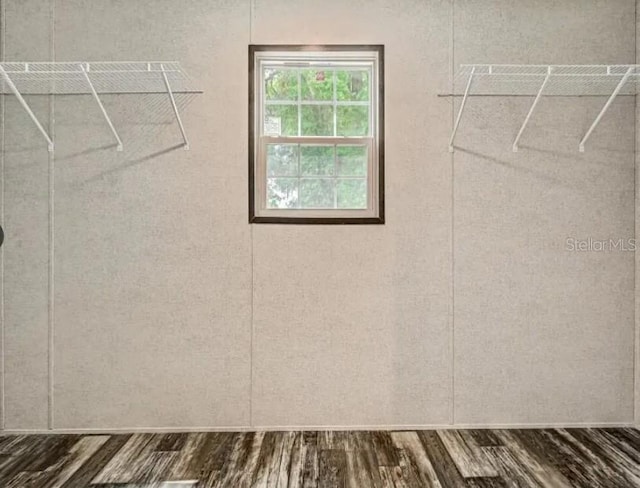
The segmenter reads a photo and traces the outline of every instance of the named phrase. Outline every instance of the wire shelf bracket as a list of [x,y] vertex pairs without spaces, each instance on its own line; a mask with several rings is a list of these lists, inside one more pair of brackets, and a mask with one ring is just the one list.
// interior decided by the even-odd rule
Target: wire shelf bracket
[[631,66],[626,72],[600,112],[579,144],[579,151],[584,153],[585,149],[585,145],[589,138],[600,122],[608,109],[619,94],[633,72],[635,67]]
[[184,149],[189,150],[189,142],[176,100],[176,95],[188,95],[201,94],[202,91],[194,87],[192,80],[186,74],[178,62],[155,62],[0,62],[0,78],[5,82],[0,84],[0,94],[14,95],[46,141],[49,152],[54,151],[54,142],[24,98],[28,95],[91,95],[98,106],[116,142],[117,151],[122,151],[125,146],[101,99],[101,95],[135,94],[167,94],[184,142]]
[[462,117],[471,88],[475,71],[475,67],[473,67],[469,75],[468,81],[466,86],[461,104],[453,129],[452,134],[450,138],[449,145],[449,152],[454,152],[454,145],[455,137],[457,133]]
[[123,143],[114,126],[89,76],[90,65],[85,66],[81,66],[82,71],[85,78],[93,96],[101,111],[115,138],[117,142],[117,151],[123,151]]
[[54,144],[52,139],[39,121],[10,77],[2,65],[0,65],[0,74],[6,83],[10,90],[16,97],[20,104],[27,113],[45,139],[48,145],[48,151],[53,152],[54,148]]
[[164,83],[171,102],[172,107],[178,124],[183,138],[184,144],[184,149],[187,150],[190,148],[189,143],[183,123],[178,109],[176,103],[170,83],[168,79],[166,71],[163,64],[161,64],[160,67]]
[[542,96],[544,90],[551,76],[552,71],[552,67],[548,67],[548,71],[537,95],[517,135],[512,147],[513,152],[518,152],[519,146],[518,146],[520,138],[521,138]]
[[453,127],[448,150],[453,153],[455,140],[469,98],[476,96],[532,96],[534,100],[512,144],[513,153],[518,151],[520,141],[542,97],[552,97],[556,96],[569,97],[591,96],[608,97],[605,104],[578,145],[579,152],[584,152],[586,144],[617,97],[624,95],[637,96],[640,83],[640,65],[489,65],[476,64],[472,65],[461,65],[454,79],[453,93],[440,96],[461,96],[462,100]]

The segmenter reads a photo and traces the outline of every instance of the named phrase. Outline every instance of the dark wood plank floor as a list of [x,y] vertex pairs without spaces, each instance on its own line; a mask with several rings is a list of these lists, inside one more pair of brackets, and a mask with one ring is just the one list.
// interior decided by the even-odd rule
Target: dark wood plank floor
[[480,430],[402,431],[190,433],[114,435],[37,435],[0,437],[0,486],[10,488],[109,487],[237,488],[248,487],[316,488],[509,487],[580,487],[591,488],[640,487],[640,433],[637,429],[614,429]]

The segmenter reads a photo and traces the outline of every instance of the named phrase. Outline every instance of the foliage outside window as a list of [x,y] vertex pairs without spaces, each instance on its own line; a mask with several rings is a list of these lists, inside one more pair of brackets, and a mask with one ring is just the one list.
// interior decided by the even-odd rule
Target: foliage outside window
[[250,162],[250,221],[270,223],[384,223],[383,192],[383,147],[382,46],[320,46],[316,47],[250,46]]

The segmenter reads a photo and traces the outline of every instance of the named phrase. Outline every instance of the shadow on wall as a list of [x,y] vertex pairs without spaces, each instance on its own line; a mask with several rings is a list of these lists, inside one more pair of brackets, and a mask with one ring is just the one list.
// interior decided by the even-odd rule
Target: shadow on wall
[[149,161],[177,150],[183,150],[184,146],[182,143],[168,148],[160,150],[156,152],[143,157],[128,161],[125,163],[98,173],[95,175],[87,179],[82,183],[74,185],[80,187],[84,184],[99,180],[111,175],[124,171],[139,164]]
[[[122,152],[116,151],[116,144],[107,125],[92,99],[84,96],[66,96],[56,97],[56,149],[55,154],[56,184],[76,189],[108,177],[114,177],[141,164],[146,163],[178,150],[170,160],[177,167],[189,157],[190,152],[184,152],[184,143],[169,100],[164,94],[104,96],[104,104],[123,142],[124,148]],[[175,97],[179,110],[184,116],[185,110],[195,98],[195,94],[182,94]],[[162,163],[167,163],[169,159],[164,158]]]

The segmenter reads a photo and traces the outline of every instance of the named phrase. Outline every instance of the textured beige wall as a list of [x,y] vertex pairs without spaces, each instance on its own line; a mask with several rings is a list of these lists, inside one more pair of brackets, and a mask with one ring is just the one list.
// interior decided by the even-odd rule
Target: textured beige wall
[[[567,252],[566,238],[631,239],[634,232],[634,128],[633,97],[619,98],[593,135],[584,154],[577,152],[578,143],[606,101],[602,99],[542,99],[521,141],[522,150],[514,155],[510,146],[531,104],[531,98],[473,99],[459,135],[461,148],[454,156],[455,403],[456,421],[463,424],[520,423],[619,422],[633,418],[633,335],[634,255],[630,252]],[[571,64],[634,63],[635,5],[628,1],[594,2],[552,1],[524,2],[493,0],[489,9],[478,9],[475,1],[457,1],[455,17],[455,64],[475,61]]]
[[[3,417],[6,428],[42,429],[47,427],[48,398],[48,384],[49,246],[49,160],[46,144],[42,144],[41,136],[13,97],[5,97],[3,169],[4,226],[6,239],[3,249],[3,322],[4,405]],[[51,56],[51,12],[47,2],[28,0],[19,2],[2,2],[4,59],[45,60]],[[27,100],[44,125],[49,128],[50,108],[48,97],[31,97]]]
[[[436,94],[448,89],[452,63],[629,63],[635,58],[634,0],[595,1],[475,2],[468,0],[323,0],[190,0],[0,0],[5,12],[4,59],[107,60],[177,59],[205,90],[184,114],[193,150],[175,149],[181,139],[161,97],[114,97],[104,100],[125,142],[125,151],[118,154],[97,108],[88,97],[55,97],[56,153],[51,171],[45,146],[13,99],[6,99],[3,163],[5,244],[4,251],[4,413],[7,429],[335,426],[576,423],[629,423],[633,417],[633,254],[574,254],[564,250],[566,237],[631,237],[634,224],[634,113],[628,97],[617,102],[582,155],[576,145],[604,100],[543,100],[525,136],[521,153],[510,153],[511,142],[527,110],[530,99],[472,99],[458,137],[459,150],[452,156],[446,151],[454,106]],[[247,225],[246,50],[249,43],[384,43],[386,48],[387,224],[383,226],[307,226]],[[49,99],[33,100],[44,120],[49,118]],[[53,217],[53,241],[49,241],[50,209]]]
[[[204,90],[184,119],[194,145],[189,153],[178,147],[181,135],[167,114],[148,110],[160,104],[169,110],[168,99],[158,96],[109,101],[109,107],[128,147],[121,155],[114,151],[109,132],[92,100],[69,97],[56,102],[58,148],[56,153],[55,300],[55,427],[243,426],[249,423],[251,280],[251,230],[246,221],[246,47],[248,35],[248,6],[245,2],[175,1],[93,2],[64,0],[56,2],[56,60],[178,59]],[[160,126],[145,128],[145,116]]]
[[[636,381],[635,388],[635,420],[636,426],[640,426],[640,326],[640,251],[636,252],[635,281],[635,304],[636,346],[635,377]],[[640,193],[637,189],[640,188],[640,156],[637,151],[640,146],[640,136],[637,131],[640,126],[640,106],[636,95],[636,124],[635,128],[636,138],[636,175],[635,180],[636,184],[636,223],[636,243],[640,243]],[[636,63],[640,63],[640,40],[638,37],[638,31],[640,27],[640,1],[636,1]]]
[[450,291],[451,167],[445,143],[449,131],[450,103],[435,96],[439,88],[447,85],[449,60],[450,6],[449,2],[389,1],[300,1],[294,6],[285,0],[255,3],[252,43],[385,43],[386,179],[387,224],[383,226],[255,226],[253,231],[254,263],[254,388],[253,407],[255,424],[269,426],[296,425],[397,425],[442,424],[451,422],[451,376]]

